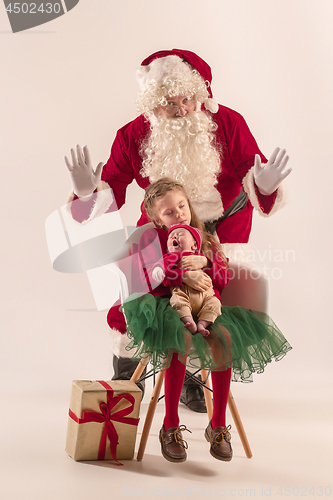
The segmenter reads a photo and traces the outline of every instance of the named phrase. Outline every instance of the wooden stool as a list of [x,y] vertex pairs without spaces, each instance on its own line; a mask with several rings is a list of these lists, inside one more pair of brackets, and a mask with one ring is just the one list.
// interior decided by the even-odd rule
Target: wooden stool
[[[143,458],[154,415],[156,407],[164,379],[165,371],[161,370],[158,374],[153,390],[143,428],[136,460],[141,461]],[[228,404],[230,411],[243,446],[245,453],[248,458],[252,458],[252,453],[250,447],[242,422],[233,397],[231,391],[229,391]],[[213,404],[211,394],[211,390],[208,378],[208,372],[205,370],[201,370],[201,377],[204,382],[204,393],[208,416],[208,421],[211,421],[213,410]],[[140,377],[149,359],[145,357],[138,365],[130,380],[136,382]]]

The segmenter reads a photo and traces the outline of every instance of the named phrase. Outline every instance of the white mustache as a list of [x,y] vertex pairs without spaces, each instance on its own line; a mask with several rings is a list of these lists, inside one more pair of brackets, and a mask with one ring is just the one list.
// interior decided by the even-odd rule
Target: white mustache
[[179,117],[166,118],[165,127],[165,131],[167,134],[171,134],[175,131],[179,131],[185,128],[187,129],[186,133],[193,136],[204,131],[204,129],[198,120],[197,120],[191,115],[187,116],[187,115],[183,117],[179,116]]

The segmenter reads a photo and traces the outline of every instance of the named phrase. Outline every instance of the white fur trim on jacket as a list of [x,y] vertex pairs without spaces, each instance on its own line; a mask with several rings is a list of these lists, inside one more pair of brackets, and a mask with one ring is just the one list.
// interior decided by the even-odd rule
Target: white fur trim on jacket
[[123,334],[117,330],[112,328],[111,331],[111,346],[112,354],[117,356],[118,357],[132,358],[135,353],[134,349],[130,350],[126,350],[126,346],[129,344],[130,340],[127,335],[128,334]]
[[211,221],[215,220],[222,216],[224,210],[220,194],[215,187],[211,187],[204,197],[195,200],[191,200],[191,203],[195,212],[200,219],[204,222]]
[[268,217],[272,215],[285,205],[287,202],[287,187],[285,181],[281,183],[277,190],[277,194],[275,202],[270,212],[267,214],[262,211],[256,192],[255,186],[254,175],[254,167],[252,167],[244,178],[243,181],[243,186],[244,190],[247,194],[251,203],[256,210],[264,217]]
[[[105,213],[111,205],[113,201],[113,194],[109,184],[104,181],[100,181],[97,187],[97,195],[96,200],[94,204],[88,219],[81,223],[86,224],[97,217]],[[71,209],[71,204],[74,199],[74,192],[72,191],[67,202],[67,207],[70,212]]]
[[[223,253],[224,253],[226,257],[230,260],[241,262],[246,262],[247,256],[248,247],[248,243],[222,243],[221,245]],[[215,236],[217,237],[217,235],[215,232]]]

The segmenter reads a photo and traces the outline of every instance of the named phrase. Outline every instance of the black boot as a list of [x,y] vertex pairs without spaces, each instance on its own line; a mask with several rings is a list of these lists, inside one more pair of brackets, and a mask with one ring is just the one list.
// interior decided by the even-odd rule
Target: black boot
[[184,383],[182,389],[180,398],[180,402],[186,405],[190,410],[201,413],[207,413],[207,409],[206,407],[203,388],[200,384],[196,382],[196,377],[201,381],[200,375],[191,378],[191,374],[186,370]]
[[[113,362],[114,374],[111,380],[130,380],[137,366],[139,361],[132,361],[132,359],[123,357],[118,357],[114,355],[113,358]],[[143,380],[139,382],[135,382],[142,392],[142,399],[145,391],[145,381]],[[142,375],[146,375],[146,368],[145,368]]]

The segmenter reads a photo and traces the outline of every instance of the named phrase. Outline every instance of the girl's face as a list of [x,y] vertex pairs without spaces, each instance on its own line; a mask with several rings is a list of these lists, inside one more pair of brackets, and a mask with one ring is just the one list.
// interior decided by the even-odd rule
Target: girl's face
[[181,223],[190,225],[191,219],[191,214],[187,199],[183,192],[178,190],[173,190],[168,192],[162,197],[156,200],[154,208],[155,216],[155,222],[160,226],[165,226],[169,229],[172,225]]

